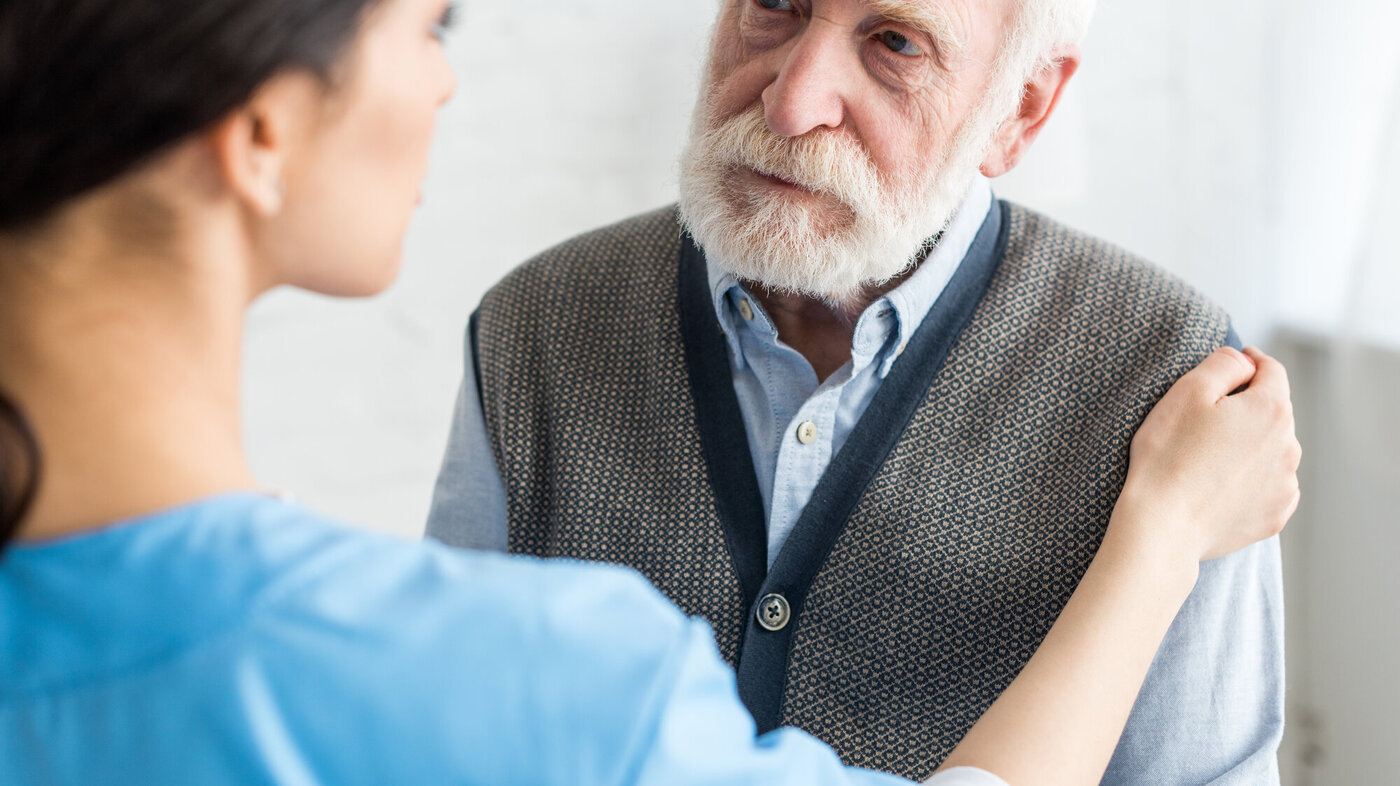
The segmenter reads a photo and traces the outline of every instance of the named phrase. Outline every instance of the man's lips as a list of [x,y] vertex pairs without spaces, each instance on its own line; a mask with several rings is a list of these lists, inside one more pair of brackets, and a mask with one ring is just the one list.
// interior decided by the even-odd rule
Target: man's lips
[[761,172],[757,170],[752,170],[758,178],[778,187],[800,191],[806,193],[813,193],[811,190],[795,182],[777,175]]

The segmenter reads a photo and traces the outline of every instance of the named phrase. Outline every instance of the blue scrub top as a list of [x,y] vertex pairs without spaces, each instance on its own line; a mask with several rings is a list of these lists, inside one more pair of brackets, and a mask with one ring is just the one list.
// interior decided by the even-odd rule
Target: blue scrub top
[[844,768],[830,749],[799,730],[782,730],[758,738],[705,623],[685,617],[636,573],[623,569],[470,553],[351,531],[299,507],[252,495],[221,497],[66,540],[12,547],[0,563],[0,783],[283,784],[667,784],[908,784],[892,776]]

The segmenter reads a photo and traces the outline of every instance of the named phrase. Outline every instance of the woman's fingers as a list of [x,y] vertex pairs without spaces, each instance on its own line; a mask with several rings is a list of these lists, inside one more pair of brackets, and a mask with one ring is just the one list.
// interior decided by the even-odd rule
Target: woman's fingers
[[1262,391],[1272,397],[1286,401],[1290,400],[1291,388],[1285,367],[1278,361],[1255,347],[1247,347],[1243,352],[1257,367],[1257,371],[1249,385],[1249,389]]
[[[1254,506],[1240,521],[1247,523],[1253,520],[1255,528],[1243,531],[1250,540],[1279,534],[1296,510],[1301,498],[1297,476],[1302,450],[1296,436],[1290,385],[1286,370],[1282,364],[1257,348],[1251,347],[1244,351],[1258,368],[1246,390],[1222,403],[1224,413],[1241,431],[1236,437],[1239,443],[1248,446],[1251,456],[1240,457],[1246,463],[1252,458],[1255,469],[1248,481]],[[1216,550],[1212,557],[1233,550],[1227,539],[1224,549]]]
[[1267,433],[1277,438],[1276,448],[1282,451],[1285,466],[1291,471],[1296,470],[1301,459],[1301,448],[1297,441],[1291,397],[1291,389],[1286,370],[1280,362],[1256,348],[1251,347],[1244,350],[1259,369],[1245,392],[1230,403],[1237,408],[1230,410],[1238,416],[1247,416],[1251,414],[1261,419],[1267,429]]
[[1256,362],[1251,356],[1229,347],[1223,347],[1210,355],[1195,368],[1181,379],[1188,385],[1193,386],[1210,401],[1217,401],[1249,385],[1256,375]]
[[1169,522],[1162,527],[1164,533],[1194,547],[1198,559],[1212,559],[1279,532],[1298,504],[1296,469],[1302,452],[1296,440],[1288,379],[1281,364],[1256,348],[1242,352],[1226,348],[1212,354],[1179,380],[1148,416],[1133,441],[1126,494],[1131,491],[1132,501],[1161,513]]

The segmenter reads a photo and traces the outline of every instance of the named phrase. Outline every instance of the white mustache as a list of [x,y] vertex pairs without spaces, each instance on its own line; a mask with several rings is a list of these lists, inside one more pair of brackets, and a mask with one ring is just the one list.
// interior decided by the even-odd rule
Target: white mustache
[[790,182],[810,191],[837,199],[859,215],[869,215],[880,210],[888,187],[869,155],[859,143],[834,131],[822,131],[795,138],[780,137],[769,129],[761,108],[755,107],[729,120],[707,133],[706,147],[716,159],[731,167],[745,167],[758,173]]

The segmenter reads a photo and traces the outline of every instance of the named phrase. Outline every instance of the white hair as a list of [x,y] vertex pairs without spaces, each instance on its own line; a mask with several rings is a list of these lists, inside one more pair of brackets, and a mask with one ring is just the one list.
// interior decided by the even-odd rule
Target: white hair
[[1007,45],[1002,58],[1010,57],[1022,65],[1022,76],[1028,76],[1052,63],[1056,51],[1066,46],[1080,43],[1086,35],[1097,0],[1020,0],[1007,41]]
[[[1086,35],[1097,0],[1017,0],[1010,27],[1005,36],[991,71],[991,83],[959,135],[974,154],[984,156],[992,146],[998,128],[1013,117],[1024,99],[1026,87],[1038,74],[1056,64],[1066,47],[1080,43]],[[981,147],[975,147],[972,140],[980,140]]]
[[1010,29],[1004,39],[993,70],[994,80],[988,100],[1010,109],[1017,105],[1026,84],[1042,71],[1054,65],[1064,48],[1080,43],[1086,35],[1097,0],[1019,0]]

